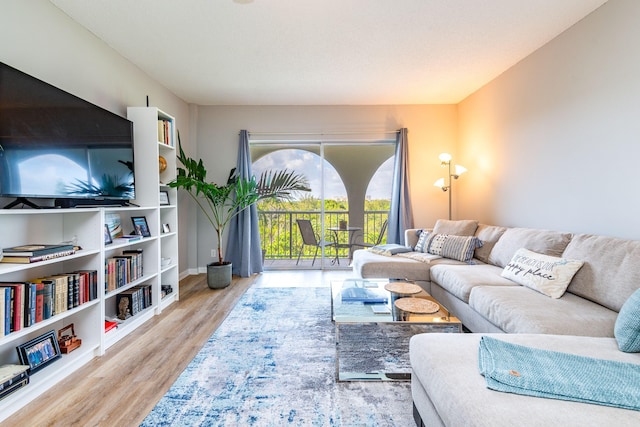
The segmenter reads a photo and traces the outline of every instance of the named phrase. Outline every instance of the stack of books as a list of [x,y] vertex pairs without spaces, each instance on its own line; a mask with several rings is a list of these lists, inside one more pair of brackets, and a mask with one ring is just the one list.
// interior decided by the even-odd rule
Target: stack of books
[[0,260],[3,263],[14,263],[25,264],[47,260],[70,255],[75,253],[75,247],[70,244],[33,244],[29,245],[17,246],[3,249],[3,253],[4,257]]
[[4,365],[0,367],[0,400],[18,389],[29,383],[29,379],[28,372],[29,366],[25,365]]

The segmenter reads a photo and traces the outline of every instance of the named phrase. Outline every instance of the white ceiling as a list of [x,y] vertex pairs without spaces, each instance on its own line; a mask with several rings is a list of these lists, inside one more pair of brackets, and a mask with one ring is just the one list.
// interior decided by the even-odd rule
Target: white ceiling
[[580,20],[608,0],[135,0],[51,0],[56,6],[185,101],[201,105],[341,105],[426,104],[457,103]]

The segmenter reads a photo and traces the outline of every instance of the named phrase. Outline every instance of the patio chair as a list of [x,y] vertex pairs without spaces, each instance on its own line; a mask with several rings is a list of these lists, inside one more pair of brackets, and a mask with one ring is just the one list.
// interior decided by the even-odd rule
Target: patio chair
[[352,254],[354,247],[360,247],[364,248],[376,246],[380,245],[384,237],[387,230],[388,222],[386,219],[383,223],[380,231],[375,242],[371,243],[366,242],[358,243],[352,243],[351,245],[350,254]]
[[314,231],[313,226],[310,220],[306,219],[296,219],[297,224],[299,228],[303,240],[296,264],[297,266],[299,262],[303,251],[305,246],[313,246],[317,249],[315,249],[314,257],[312,262],[312,266],[314,265],[317,255],[319,249],[323,247],[325,248],[330,247],[334,247],[336,251],[336,257],[338,256],[336,243],[334,242],[325,241],[324,239],[318,240]]

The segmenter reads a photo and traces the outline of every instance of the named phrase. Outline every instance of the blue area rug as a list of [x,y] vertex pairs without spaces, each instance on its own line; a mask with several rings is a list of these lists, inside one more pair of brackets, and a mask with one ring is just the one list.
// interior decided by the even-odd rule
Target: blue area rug
[[326,288],[250,288],[237,305],[143,422],[144,426],[413,426],[410,382],[335,382],[335,332],[330,317],[330,290]]

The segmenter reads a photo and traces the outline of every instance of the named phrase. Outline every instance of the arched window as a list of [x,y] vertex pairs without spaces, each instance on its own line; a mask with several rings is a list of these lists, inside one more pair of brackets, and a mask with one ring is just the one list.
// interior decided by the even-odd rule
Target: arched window
[[[301,234],[296,219],[307,219],[311,221],[313,229],[318,241],[322,241],[326,235],[323,231],[323,226],[328,227],[348,218],[348,208],[347,193],[344,183],[335,168],[314,151],[317,147],[312,146],[308,148],[276,148],[266,152],[262,152],[260,157],[252,163],[252,172],[258,179],[265,170],[289,170],[305,176],[312,191],[298,194],[296,199],[291,201],[262,200],[258,204],[259,224],[262,246],[267,260],[295,259],[300,255],[307,265],[316,255],[314,246],[304,247]],[[335,256],[335,252],[325,252],[325,256]],[[314,260],[312,266],[316,265]]]

